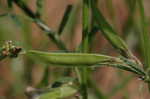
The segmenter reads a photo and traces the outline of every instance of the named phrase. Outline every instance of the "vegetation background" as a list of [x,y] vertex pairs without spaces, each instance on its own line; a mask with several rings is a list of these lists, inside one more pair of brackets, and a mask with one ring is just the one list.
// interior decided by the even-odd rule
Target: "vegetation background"
[[[50,41],[43,31],[36,26],[29,17],[27,17],[14,3],[14,8],[8,8],[6,0],[0,0],[0,15],[8,14],[0,17],[0,47],[6,40],[12,40],[16,44],[26,49],[33,49],[47,51],[60,51],[54,43]],[[6,59],[0,62],[0,99],[27,99],[24,93],[27,86],[31,86],[33,87],[37,86],[42,79],[46,69],[45,64],[38,62],[32,60],[22,56],[17,57],[19,58],[13,59]],[[131,73],[122,71],[114,68],[103,67],[94,69],[92,75],[92,79],[96,82],[95,84],[104,96],[108,96],[112,99],[149,99],[150,97],[147,86],[145,83],[134,76]],[[140,44],[139,43],[138,27],[140,23],[138,19],[139,17],[139,10],[131,11],[134,9],[130,5],[130,0],[98,0],[98,6],[107,20],[115,29],[119,34],[127,43],[129,47],[136,56],[142,61],[141,53],[139,49]],[[61,38],[65,43],[70,51],[75,51],[77,46],[80,44],[82,37],[82,9],[81,0],[44,0],[44,6],[42,10],[42,14],[41,18],[45,21],[48,26],[55,31],[58,31],[59,26],[64,14],[65,10],[68,5],[74,5],[68,22],[61,36]],[[118,55],[105,38],[98,32],[97,32],[95,37],[91,45],[91,53],[101,53],[113,56],[117,56]],[[66,68],[50,67],[48,69],[48,78],[49,76],[48,82],[50,83],[59,78],[66,72]],[[149,11],[150,7],[150,0],[143,0],[145,9],[146,15],[148,19],[148,25],[150,21],[150,15]],[[36,0],[24,0],[33,11],[36,11]],[[93,93],[89,94],[90,99],[97,99]],[[72,76],[75,74],[71,74]]]

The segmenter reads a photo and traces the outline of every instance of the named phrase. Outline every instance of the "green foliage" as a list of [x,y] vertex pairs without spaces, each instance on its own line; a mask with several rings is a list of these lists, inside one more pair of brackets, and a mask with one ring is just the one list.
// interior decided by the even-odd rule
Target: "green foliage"
[[108,40],[113,46],[114,47],[123,55],[127,57],[130,57],[130,53],[131,54],[126,44],[117,34],[113,29],[107,22],[104,17],[95,5],[93,1],[92,4],[92,9],[94,18],[98,25],[100,31],[102,32],[106,39],[108,39]]
[[143,55],[143,56],[145,63],[145,67],[144,68],[148,71],[149,71],[150,63],[150,37],[149,33],[148,28],[147,18],[146,18],[144,9],[142,0],[137,0],[137,3],[139,7],[140,17],[140,24],[141,22],[140,26],[141,24],[140,28],[141,26],[140,37],[141,47]]
[[[95,82],[90,77],[92,69],[98,67],[109,67],[116,68],[133,73],[140,79],[149,84],[150,82],[150,42],[148,30],[148,26],[147,19],[145,15],[143,4],[142,0],[126,0],[127,6],[128,6],[129,16],[123,31],[125,33],[129,31],[135,24],[134,15],[136,7],[136,4],[138,4],[140,16],[140,32],[137,30],[140,34],[140,40],[142,52],[143,54],[144,62],[138,60],[130,50],[125,42],[113,28],[106,19],[103,15],[101,11],[97,6],[98,0],[83,0],[79,2],[82,6],[82,39],[80,45],[80,47],[76,48],[75,52],[69,53],[65,43],[61,39],[61,34],[65,32],[65,28],[70,32],[74,27],[76,10],[72,4],[67,6],[61,21],[57,32],[53,31],[41,18],[43,14],[44,4],[44,0],[36,0],[36,10],[35,12],[30,9],[27,4],[24,0],[7,0],[8,6],[10,8],[12,8],[14,2],[25,14],[30,20],[38,26],[59,49],[65,52],[48,52],[33,50],[27,50],[25,54],[28,61],[26,65],[30,66],[34,65],[34,62],[43,62],[46,66],[43,77],[40,83],[35,86],[41,89],[35,89],[31,91],[27,92],[29,99],[32,97],[34,99],[50,99],[48,98],[56,99],[60,99],[69,97],[74,95],[77,93],[81,94],[77,98],[85,99],[89,99],[88,95],[90,94],[90,88],[95,96],[99,99],[108,99],[115,95],[119,91],[123,89],[131,79],[131,76],[127,77],[123,77],[122,82],[118,82],[119,84],[112,88],[112,89],[108,95],[103,93],[100,89],[98,89]],[[92,40],[95,38],[95,35],[99,30],[114,48],[118,51],[121,56],[111,56],[99,54],[92,54],[90,48]],[[27,33],[28,32],[28,28],[21,19],[17,14],[13,14],[8,11],[8,13],[0,15],[1,18],[6,16],[12,19],[13,22],[19,27],[24,30],[24,37],[26,44],[27,49],[33,49],[31,46],[31,34]],[[12,58],[13,57],[17,57],[22,48],[14,46],[11,42],[6,42],[0,50],[0,61],[8,57]],[[61,68],[68,67],[65,68],[67,76],[72,76],[68,78],[65,78],[64,75],[61,75],[62,79],[53,83],[49,87],[49,78],[50,72],[54,71],[49,71],[49,67],[52,68]],[[113,15],[114,18],[113,5],[111,0],[107,1],[111,15]],[[31,76],[32,68],[26,68],[28,69],[26,73]],[[77,75],[77,80],[74,74],[73,77],[70,73],[74,72],[75,71]]]

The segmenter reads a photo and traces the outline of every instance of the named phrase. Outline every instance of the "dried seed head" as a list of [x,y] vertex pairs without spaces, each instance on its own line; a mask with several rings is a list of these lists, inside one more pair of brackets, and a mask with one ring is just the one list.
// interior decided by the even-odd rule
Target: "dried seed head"
[[12,57],[17,57],[20,52],[21,52],[22,48],[20,47],[16,47],[18,46],[13,45],[12,41],[6,41],[4,45],[2,47],[2,51],[1,52],[2,56],[3,56],[7,57],[5,56]]

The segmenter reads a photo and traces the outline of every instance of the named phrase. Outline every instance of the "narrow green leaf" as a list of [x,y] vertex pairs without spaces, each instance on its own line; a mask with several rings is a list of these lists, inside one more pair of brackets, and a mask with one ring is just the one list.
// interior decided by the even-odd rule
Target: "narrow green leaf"
[[[91,30],[91,0],[83,0],[82,15],[82,28],[83,26],[82,33],[82,44],[81,49],[82,47],[81,51],[84,53],[88,53],[89,51],[89,44],[88,46],[89,42],[89,34]],[[87,68],[82,68],[80,69],[81,75],[82,80],[81,78],[81,85],[80,83],[81,87],[81,92],[80,90],[82,97],[82,99],[88,99],[88,91],[87,93],[88,87],[87,89],[88,85],[88,74],[89,72]]]
[[32,10],[30,10],[30,9],[26,4],[24,1],[25,0],[13,0],[14,3],[23,10],[26,15],[34,19],[36,19],[36,16]]
[[82,21],[83,25],[82,23],[83,26],[82,35],[83,33],[82,38],[82,44],[83,42],[82,47],[82,51],[84,52],[88,52],[89,50],[88,46],[89,38],[89,34],[91,30],[91,0],[83,0],[83,13],[82,11],[83,15],[83,18],[82,16],[83,23]]
[[59,27],[58,34],[61,35],[61,33],[62,33],[64,29],[67,24],[68,21],[71,14],[71,13],[73,6],[72,5],[68,5],[65,12]]
[[[148,28],[147,19],[145,15],[144,5],[143,4],[143,0],[137,0],[137,2],[139,7],[140,17],[140,22],[141,24],[140,28],[141,26],[140,38],[141,48],[144,60],[145,65],[144,63],[144,69],[148,72],[148,76],[147,76],[149,80],[150,74],[150,37]],[[150,92],[150,83],[148,84],[149,90]]]
[[[131,60],[127,59],[123,57],[120,57],[121,61],[122,60],[129,66],[136,71],[141,75],[145,75],[145,74],[142,67],[140,67],[141,65],[142,64],[140,64],[136,62],[136,63]],[[139,66],[139,65],[140,65],[140,66]]]
[[83,36],[87,36],[85,35],[88,34],[90,32],[90,28],[91,22],[90,23],[91,19],[90,20],[91,16],[91,0],[83,0],[83,19],[82,17],[83,21]]
[[[137,68],[135,69],[125,64],[115,64],[111,63],[109,64],[105,64],[101,63],[103,64],[98,64],[101,65],[111,67],[116,68],[127,71],[131,72],[135,74],[139,75],[139,77],[147,77],[146,76],[145,72],[144,72],[141,70]],[[137,69],[138,69],[138,70],[137,71]],[[139,71],[140,71],[140,72],[139,73]],[[145,79],[146,78],[144,78],[144,79]]]
[[34,12],[28,7],[24,1],[20,0],[13,0],[14,3],[20,8],[21,8],[21,9],[26,15],[32,19],[33,19],[37,26],[43,30],[44,32],[45,30],[45,32],[50,39],[56,44],[58,48],[65,50],[67,49],[63,42],[61,41],[63,40],[60,40],[59,36],[46,25],[45,22],[44,22],[39,18],[38,18]]
[[145,15],[144,7],[143,4],[142,0],[137,0],[138,5],[139,7],[140,15],[141,29],[140,36],[141,48],[143,53],[143,57],[145,62],[145,67],[144,67],[147,71],[147,68],[149,72],[150,68],[150,37],[148,28],[147,19]]
[[130,53],[126,44],[117,34],[113,29],[108,23],[104,17],[98,9],[94,4],[92,1],[92,7],[93,15],[95,19],[95,20],[99,26],[99,28],[103,34],[113,46],[114,47],[119,50],[120,53],[125,56],[130,56],[131,53]]

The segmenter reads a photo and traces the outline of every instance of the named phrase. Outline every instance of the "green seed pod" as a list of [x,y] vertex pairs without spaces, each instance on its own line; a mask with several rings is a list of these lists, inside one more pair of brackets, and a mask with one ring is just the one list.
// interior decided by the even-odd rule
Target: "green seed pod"
[[120,58],[113,57],[104,55],[96,54],[77,53],[54,53],[44,52],[31,50],[26,53],[29,55],[34,56],[34,60],[35,58],[38,59],[40,61],[49,63],[53,65],[60,66],[76,66],[80,67],[89,66],[89,67],[94,65],[103,66],[107,66],[116,68],[127,71],[131,72],[140,76],[145,76],[145,73],[139,68],[135,66],[136,64],[131,61],[127,61],[127,60],[125,61]]
[[84,66],[87,65],[89,66],[97,64],[103,62],[103,63],[105,62],[109,62],[114,60],[114,58],[109,56],[102,55],[96,54],[91,54],[75,53],[52,53],[37,51],[32,50],[27,52],[29,55],[32,55],[39,59],[41,60],[39,61],[43,61],[51,64],[58,65],[63,65],[67,66],[67,65],[82,66],[80,65]]

